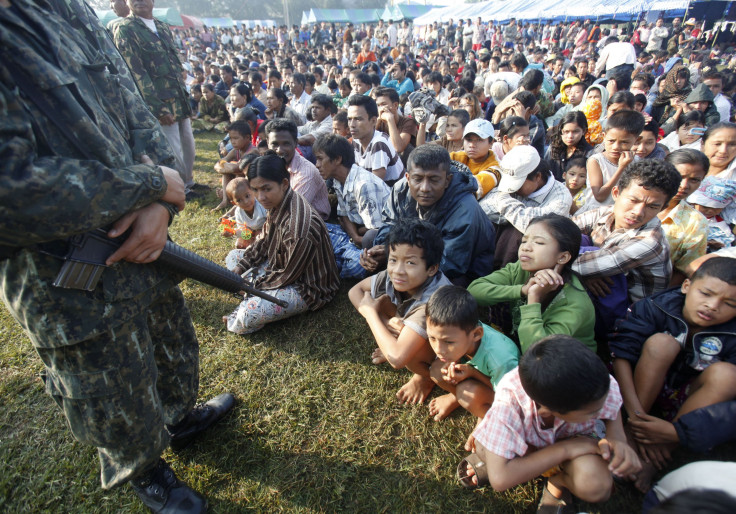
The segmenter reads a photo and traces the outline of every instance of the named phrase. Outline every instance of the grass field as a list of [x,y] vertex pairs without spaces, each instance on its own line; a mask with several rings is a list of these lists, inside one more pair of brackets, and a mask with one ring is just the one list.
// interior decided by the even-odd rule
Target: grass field
[[[201,345],[201,398],[208,398],[227,390],[239,399],[233,413],[183,453],[165,455],[179,476],[208,497],[214,512],[273,511],[320,512],[350,511],[371,512],[534,512],[541,490],[540,480],[504,493],[461,490],[454,478],[456,466],[463,455],[463,442],[476,423],[470,414],[460,411],[438,424],[429,419],[427,406],[400,407],[393,395],[410,374],[371,364],[369,357],[374,346],[369,329],[346,298],[351,283],[344,284],[336,300],[322,310],[270,326],[248,338],[227,333],[220,319],[238,304],[234,297],[188,280],[181,286],[188,300]],[[42,367],[26,336],[4,308],[0,306],[0,512],[145,512],[142,504],[128,487],[102,492],[95,449],[75,443],[66,427],[64,417],[44,392],[39,376]],[[216,215],[209,211],[216,203],[214,189],[203,199],[192,202],[171,227],[174,241],[220,263],[232,244],[219,236]],[[215,187],[217,177],[209,171],[216,159],[216,135],[199,135],[195,180]],[[614,498],[603,506],[581,505],[579,510],[591,512],[638,512],[642,496],[629,486],[619,486]],[[733,447],[716,458],[734,458]]]

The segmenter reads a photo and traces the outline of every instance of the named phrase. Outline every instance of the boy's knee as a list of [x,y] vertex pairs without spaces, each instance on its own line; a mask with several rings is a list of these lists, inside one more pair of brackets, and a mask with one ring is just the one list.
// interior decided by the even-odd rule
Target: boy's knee
[[651,336],[644,342],[643,351],[649,355],[656,358],[662,358],[675,356],[680,352],[681,348],[680,343],[671,335],[662,333],[658,333]]
[[473,403],[479,399],[479,396],[482,397],[482,393],[481,388],[488,389],[484,384],[472,379],[468,379],[461,382],[457,385],[455,395],[459,403],[464,407]]
[[720,389],[731,391],[736,395],[736,365],[725,362],[718,362],[712,364],[704,370],[701,376],[705,384],[717,386]]
[[571,476],[573,483],[570,491],[576,496],[587,503],[598,503],[606,501],[610,497],[612,490],[613,482],[612,473],[608,470],[607,463],[600,456],[594,455],[585,455],[570,462],[566,467],[565,472]]

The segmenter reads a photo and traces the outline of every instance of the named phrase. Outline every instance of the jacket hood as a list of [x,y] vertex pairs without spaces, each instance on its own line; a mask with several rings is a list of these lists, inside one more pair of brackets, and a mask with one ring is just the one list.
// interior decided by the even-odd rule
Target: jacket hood
[[594,84],[589,87],[585,92],[583,99],[583,103],[586,101],[589,93],[592,89],[598,89],[601,94],[601,103],[604,114],[608,105],[609,95],[610,97],[608,90],[603,86],[599,84]]
[[708,86],[702,83],[693,90],[688,95],[685,100],[686,103],[692,103],[696,102],[705,101],[713,103],[714,99],[714,96]]

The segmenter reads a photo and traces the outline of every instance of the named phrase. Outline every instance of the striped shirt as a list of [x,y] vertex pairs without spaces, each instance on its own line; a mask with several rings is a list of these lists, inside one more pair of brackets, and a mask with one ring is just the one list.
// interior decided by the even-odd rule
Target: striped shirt
[[384,133],[378,130],[374,130],[374,135],[367,147],[363,150],[358,140],[353,140],[353,146],[355,153],[355,163],[361,167],[371,172],[378,169],[386,168],[385,182],[398,180],[404,171],[404,167],[395,148]]
[[338,216],[344,216],[357,225],[362,225],[369,229],[377,229],[383,225],[382,216],[383,207],[392,190],[378,177],[354,163],[343,185],[336,180],[334,184],[338,202],[337,211]]
[[323,306],[334,297],[339,287],[339,275],[328,233],[324,223],[316,212],[303,197],[289,189],[280,205],[268,211],[268,215],[262,233],[245,251],[239,263],[242,268],[247,270],[262,263],[267,263],[264,274],[255,279],[253,286],[259,289],[269,290],[282,288],[289,285],[293,285],[312,311]]
[[292,189],[302,195],[324,220],[328,219],[331,209],[329,203],[327,188],[325,182],[314,165],[296,151],[293,158],[287,169],[290,174],[290,185]]
[[622,273],[626,275],[628,285],[629,299],[632,302],[664,290],[668,288],[672,270],[669,247],[665,234],[657,216],[638,229],[614,229],[615,220],[612,206],[607,206],[575,216],[573,220],[580,228],[583,234],[590,236],[592,242],[599,250],[583,253],[576,260],[571,268],[584,278],[610,276]]

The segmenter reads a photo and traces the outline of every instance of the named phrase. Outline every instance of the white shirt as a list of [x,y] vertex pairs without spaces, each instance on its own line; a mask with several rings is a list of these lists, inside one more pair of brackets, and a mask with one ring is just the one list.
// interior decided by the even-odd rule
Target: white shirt
[[156,29],[155,23],[153,19],[148,19],[144,18],[140,18],[144,23],[153,33],[158,35],[157,28]]
[[720,92],[714,99],[714,103],[719,113],[720,117],[720,121],[730,121],[730,117],[731,105],[730,101]]
[[603,71],[604,65],[606,70],[610,70],[618,66],[625,64],[629,64],[633,65],[637,62],[635,49],[633,45],[627,42],[615,42],[606,45],[601,52],[595,70],[595,74],[598,75]]
[[289,103],[289,106],[298,113],[303,120],[306,120],[307,113],[311,105],[311,97],[304,90],[299,98],[292,98]]

